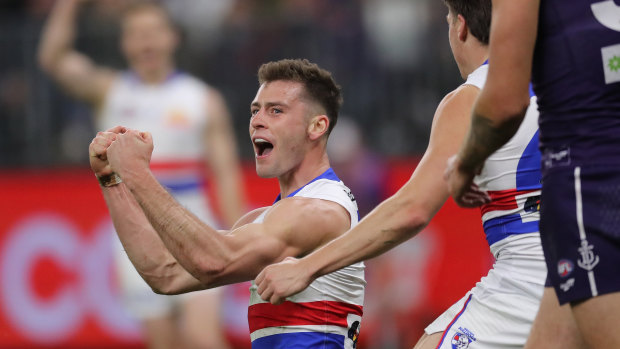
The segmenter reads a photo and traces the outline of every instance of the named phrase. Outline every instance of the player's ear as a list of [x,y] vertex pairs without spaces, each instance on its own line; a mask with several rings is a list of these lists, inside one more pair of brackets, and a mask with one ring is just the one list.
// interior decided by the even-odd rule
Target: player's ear
[[330,122],[328,116],[323,114],[321,115],[317,115],[312,117],[308,126],[308,134],[311,140],[315,140],[321,137],[328,132],[329,124]]
[[466,21],[464,17],[460,14],[457,17],[457,31],[459,40],[463,42],[466,41],[468,34],[468,26]]

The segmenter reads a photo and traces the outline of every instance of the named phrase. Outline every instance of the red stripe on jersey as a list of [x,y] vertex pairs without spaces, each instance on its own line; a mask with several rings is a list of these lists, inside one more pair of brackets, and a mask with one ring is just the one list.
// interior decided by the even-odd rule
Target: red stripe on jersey
[[505,211],[517,209],[518,207],[516,200],[516,196],[538,191],[540,189],[529,190],[525,190],[519,191],[515,189],[508,189],[510,190],[492,191],[487,191],[492,201],[488,204],[481,206],[481,214],[484,215],[488,212],[495,211]]
[[348,313],[362,316],[363,310],[363,306],[333,301],[324,301],[297,303],[287,301],[279,305],[273,305],[269,303],[259,303],[250,306],[248,310],[248,320],[251,333],[264,328],[283,326],[308,325],[331,325],[343,327],[348,327],[347,318]]

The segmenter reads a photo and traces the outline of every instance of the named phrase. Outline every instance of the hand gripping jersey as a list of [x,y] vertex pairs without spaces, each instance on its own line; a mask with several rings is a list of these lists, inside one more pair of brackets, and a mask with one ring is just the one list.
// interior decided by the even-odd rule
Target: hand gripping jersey
[[[489,246],[511,235],[538,232],[540,188],[541,189],[540,153],[538,149],[538,115],[536,97],[531,94],[531,101],[524,120],[516,134],[503,146],[491,155],[486,161],[481,173],[475,177],[475,183],[483,190],[487,191],[491,198],[491,202],[481,207],[483,226]],[[465,84],[473,85],[481,89],[485,83],[489,65],[484,64],[469,75]]]
[[104,105],[99,116],[98,130],[105,130],[118,125],[149,132],[153,135],[154,147],[151,163],[151,169],[159,181],[170,190],[177,200],[200,218],[212,224],[214,219],[209,207],[204,190],[205,146],[204,138],[206,123],[207,90],[205,84],[189,75],[179,72],[173,73],[163,84],[151,85],[143,84],[133,72],[127,72],[120,75],[110,89]]
[[[360,262],[318,278],[307,288],[299,294],[287,298],[285,302],[279,305],[273,305],[262,300],[258,294],[256,285],[252,282],[248,318],[253,349],[302,348],[322,348],[326,349],[347,348],[355,348],[360,328],[365,284],[364,273],[364,264]],[[347,210],[351,218],[351,229],[358,223],[357,205],[349,189],[338,178],[332,170],[332,168],[288,196],[315,198],[336,202]],[[267,211],[257,218],[254,222],[262,222]],[[279,195],[276,202],[280,199]]]

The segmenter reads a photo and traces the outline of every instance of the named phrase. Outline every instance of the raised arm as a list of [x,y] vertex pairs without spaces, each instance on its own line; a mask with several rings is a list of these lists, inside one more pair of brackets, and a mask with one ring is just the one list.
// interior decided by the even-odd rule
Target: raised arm
[[43,31],[38,52],[39,65],[47,73],[69,93],[75,97],[86,101],[98,106],[103,100],[116,73],[111,70],[96,66],[89,58],[75,50],[73,46],[75,35],[75,23],[81,0],[57,0]]
[[[206,288],[244,281],[253,279],[263,267],[281,260],[288,256],[302,256],[345,231],[350,224],[350,219],[345,209],[336,203],[317,199],[299,198],[291,198],[283,200],[267,212],[262,223],[253,223],[244,225],[226,234],[221,234],[197,218],[177,203],[156,180],[148,168],[148,160],[153,143],[148,137],[133,131],[129,131],[122,135],[118,135],[108,150],[111,168],[119,174],[151,224],[173,257]],[[168,288],[166,292],[175,293],[176,289]]]
[[511,138],[519,128],[529,104],[528,86],[531,79],[532,61],[538,22],[539,0],[512,1],[508,0],[493,0],[493,9],[489,51],[489,70],[487,80],[473,109],[470,129],[464,144],[450,163],[446,176],[451,194],[459,205],[467,207],[477,206],[483,203],[480,199],[480,192],[471,186],[474,177],[480,170],[485,160]]
[[229,112],[224,99],[218,91],[210,89],[207,96],[207,112],[208,120],[205,137],[207,160],[213,174],[216,186],[218,205],[225,223],[229,228],[242,215],[244,207],[243,190],[241,171],[234,133]]
[[[97,177],[103,179],[101,188],[115,228],[129,258],[136,269],[143,278],[153,289],[157,293],[180,293],[204,288],[201,283],[185,270],[169,252],[145,216],[141,208],[127,188],[123,183],[115,184],[115,177],[111,177],[112,171],[107,160],[107,149],[120,133],[126,130],[121,127],[116,127],[106,132],[99,132],[90,145],[89,152],[91,166]],[[112,182],[105,182],[106,178]]]
[[408,182],[394,195],[382,203],[364,218],[357,226],[313,253],[299,260],[289,259],[282,263],[270,266],[263,270],[256,279],[259,293],[263,299],[278,304],[287,297],[304,289],[316,278],[351,264],[374,257],[383,253],[414,236],[426,226],[448,197],[448,192],[442,176],[448,157],[456,151],[465,135],[465,131],[469,122],[469,112],[479,90],[472,86],[462,86],[444,98],[437,110],[433,122],[429,145],[421,161]]

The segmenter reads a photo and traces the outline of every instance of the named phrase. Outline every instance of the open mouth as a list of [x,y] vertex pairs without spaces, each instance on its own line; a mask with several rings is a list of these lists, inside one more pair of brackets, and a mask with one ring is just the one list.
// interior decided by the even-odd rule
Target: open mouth
[[256,155],[259,157],[263,157],[268,155],[273,149],[274,148],[273,144],[266,140],[261,138],[256,138],[254,141]]

